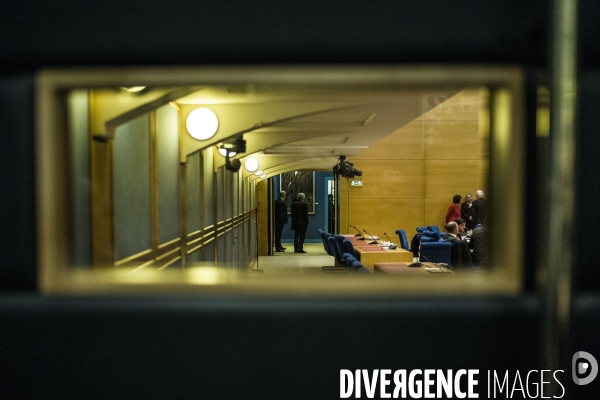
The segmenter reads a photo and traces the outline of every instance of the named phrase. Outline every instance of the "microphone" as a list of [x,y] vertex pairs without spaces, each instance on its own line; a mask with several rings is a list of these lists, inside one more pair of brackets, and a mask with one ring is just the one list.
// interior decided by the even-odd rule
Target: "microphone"
[[356,240],[365,240],[365,237],[364,236],[356,226],[351,226],[358,231],[358,235],[354,235],[356,236],[360,236],[360,238]]
[[353,235],[355,236],[363,236],[360,232],[355,226],[349,225],[352,229],[353,228],[358,231],[358,234]]
[[389,250],[396,249],[397,247],[391,240],[387,234],[387,233],[384,232],[384,234],[390,243],[390,246],[388,248]]
[[446,268],[448,268],[450,267],[445,265],[447,264],[443,263],[435,263],[430,261],[426,256],[422,255],[419,255],[427,262],[429,262],[439,269],[440,271],[444,272],[443,268],[439,265],[446,266]]
[[373,241],[371,242],[368,243],[370,244],[378,244],[378,241],[372,236],[374,235],[369,234],[366,230],[362,230],[370,236]]

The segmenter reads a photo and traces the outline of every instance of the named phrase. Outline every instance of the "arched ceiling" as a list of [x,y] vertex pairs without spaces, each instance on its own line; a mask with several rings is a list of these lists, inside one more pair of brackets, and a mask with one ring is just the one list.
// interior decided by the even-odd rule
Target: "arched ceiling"
[[[199,142],[183,134],[185,153],[189,154],[208,145],[217,145],[227,139],[242,136],[247,144],[247,152],[234,156],[242,161],[251,156],[257,159],[267,177],[291,170],[331,170],[342,154],[349,159],[421,115],[423,108],[421,90],[381,87],[329,87],[325,85],[314,87],[263,85],[206,87],[175,100],[182,111],[183,121],[192,109],[200,106],[210,108],[219,116],[220,126],[216,135],[208,141]],[[225,158],[218,156],[215,160],[215,167],[225,164]],[[253,173],[247,172],[242,166],[243,176],[258,179]],[[447,98],[459,91],[446,89]]]

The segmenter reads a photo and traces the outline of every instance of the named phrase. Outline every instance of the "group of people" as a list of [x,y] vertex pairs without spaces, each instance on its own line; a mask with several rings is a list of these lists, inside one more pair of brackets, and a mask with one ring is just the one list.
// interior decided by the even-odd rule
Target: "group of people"
[[484,243],[486,212],[486,202],[483,190],[477,190],[476,194],[477,198],[474,202],[471,193],[466,194],[465,201],[461,204],[462,196],[458,195],[453,196],[452,204],[448,208],[446,216],[446,234],[444,240],[448,241],[452,243],[452,264],[456,266],[470,266],[474,265],[478,266],[485,263],[485,252]]
[[462,196],[454,194],[452,203],[448,208],[446,216],[446,224],[450,222],[454,221],[458,218],[463,218],[466,222],[466,230],[472,230],[477,225],[483,225],[486,217],[486,201],[484,197],[484,192],[481,190],[477,190],[476,195],[477,195],[477,199],[473,201],[471,193],[466,193],[465,201],[461,205]]
[[[291,229],[294,230],[294,253],[306,253],[303,247],[307,228],[309,224],[308,213],[308,204],[304,201],[305,197],[305,193],[298,193],[291,205]],[[275,202],[275,242],[276,252],[283,252],[287,249],[281,245],[281,237],[284,225],[288,223],[288,216],[287,207],[285,203],[286,191],[280,191],[279,197]]]
[[449,222],[445,225],[446,233],[444,240],[452,243],[451,258],[452,267],[460,267],[481,266],[486,263],[485,236],[485,225],[478,226],[472,231],[467,231],[467,221],[462,218],[458,218],[453,221]]

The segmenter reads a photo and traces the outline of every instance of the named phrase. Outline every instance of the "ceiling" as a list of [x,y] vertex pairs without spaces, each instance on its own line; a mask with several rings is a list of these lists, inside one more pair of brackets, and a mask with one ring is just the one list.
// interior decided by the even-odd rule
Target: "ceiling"
[[[432,92],[398,87],[339,87],[326,85],[306,87],[286,85],[204,87],[175,101],[180,107],[192,107],[202,106],[213,108],[216,113],[227,113],[228,117],[238,119],[236,127],[216,138],[216,142],[242,135],[247,143],[247,152],[235,157],[243,159],[252,156],[259,160],[260,168],[268,176],[291,170],[303,169],[314,170],[330,170],[342,154],[350,159],[421,115],[426,106]],[[447,99],[461,89],[445,89],[443,98]],[[253,175],[244,170],[245,176]]]

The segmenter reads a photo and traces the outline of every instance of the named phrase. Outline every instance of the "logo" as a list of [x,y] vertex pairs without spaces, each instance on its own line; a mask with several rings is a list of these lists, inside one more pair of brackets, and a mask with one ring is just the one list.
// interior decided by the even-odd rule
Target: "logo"
[[573,355],[572,362],[572,377],[575,384],[580,385],[586,385],[592,382],[596,378],[598,371],[598,365],[597,361],[592,354],[584,351],[578,351]]

